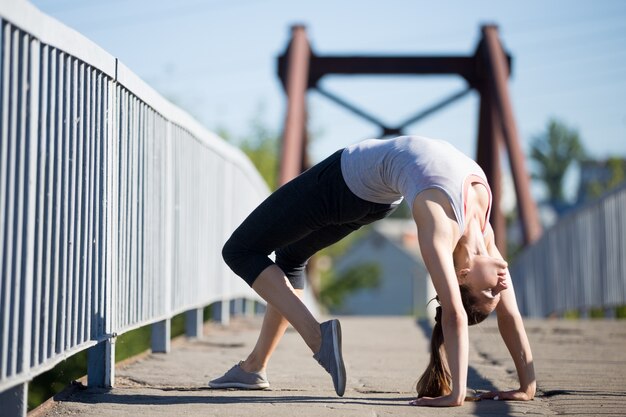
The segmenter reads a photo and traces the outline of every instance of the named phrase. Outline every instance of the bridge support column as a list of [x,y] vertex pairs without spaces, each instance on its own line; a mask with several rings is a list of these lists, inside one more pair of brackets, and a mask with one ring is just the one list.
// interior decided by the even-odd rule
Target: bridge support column
[[291,28],[292,38],[288,48],[288,66],[285,87],[288,99],[283,134],[281,152],[281,160],[279,176],[279,185],[282,185],[294,178],[302,172],[306,163],[306,92],[308,88],[308,83],[310,67],[311,49],[306,34],[304,26],[296,25]]
[[508,151],[510,168],[515,186],[519,214],[522,222],[525,245],[533,244],[543,233],[536,206],[530,192],[530,180],[525,164],[524,155],[520,143],[507,84],[509,70],[505,54],[499,40],[496,26],[487,25],[482,28],[485,50],[485,58],[488,76],[488,87],[491,93],[491,99],[495,102],[501,125],[501,132]]
[[113,387],[115,379],[115,345],[116,337],[115,335],[88,349],[88,386],[93,387]]
[[185,313],[185,333],[188,338],[202,338],[203,334],[204,308],[201,308],[190,310]]
[[479,89],[480,93],[480,103],[479,126],[477,153],[476,161],[484,170],[492,191],[492,205],[490,222],[494,232],[496,245],[503,257],[507,256],[507,245],[506,224],[505,219],[500,206],[502,195],[502,179],[500,159],[500,146],[503,140],[496,107],[493,98],[491,88],[487,85],[482,85]]
[[153,324],[152,327],[151,345],[153,353],[169,353],[171,348],[171,342],[170,344],[171,334],[171,320],[169,318]]

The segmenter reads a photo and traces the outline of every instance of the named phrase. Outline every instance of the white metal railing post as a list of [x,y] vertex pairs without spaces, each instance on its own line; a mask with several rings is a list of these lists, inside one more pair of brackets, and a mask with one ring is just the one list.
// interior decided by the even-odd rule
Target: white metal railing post
[[115,378],[115,347],[116,335],[114,334],[109,336],[104,340],[98,343],[94,346],[88,349],[88,355],[87,384],[91,387],[113,387]]
[[203,335],[203,322],[204,310],[201,308],[195,308],[197,309],[188,310],[185,314],[185,333],[187,337],[200,339]]
[[[174,198],[174,185],[175,187],[173,164],[173,131],[171,122],[166,123],[166,137],[165,144],[167,151],[165,152],[166,162],[166,218],[165,222],[166,234],[166,252],[165,257],[166,261],[164,282],[165,286],[163,297],[163,301],[166,307],[166,314],[171,314],[172,292],[172,282],[174,277],[172,257],[173,255],[173,247],[172,243],[173,235],[173,231],[174,211],[176,202]],[[171,318],[169,317],[152,325],[151,344],[151,350],[155,353],[168,353],[171,348]]]
[[213,320],[218,322],[222,325],[227,326],[230,321],[230,302],[227,300],[216,301],[212,306],[212,316]]
[[251,299],[244,299],[244,315],[248,317],[254,316],[255,312],[256,301]]
[[153,353],[169,353],[171,349],[171,318],[167,318],[155,323],[151,327],[152,331],[151,338],[151,349]]
[[15,386],[3,392],[0,392],[0,417],[26,417],[27,413],[28,403],[27,399],[28,393],[28,381]]
[[[223,173],[224,177],[222,193],[222,210],[223,216],[221,224],[221,230],[224,241],[229,238],[228,234],[232,221],[231,221],[233,193],[233,173],[230,161],[225,161]],[[228,282],[228,293],[226,287],[228,277],[222,277],[221,283],[222,287],[221,292],[221,299],[213,307],[213,316],[214,320],[225,326],[229,324],[230,320],[230,289],[231,285]]]
[[103,265],[104,294],[100,295],[104,298],[102,317],[97,317],[96,320],[102,320],[104,325],[105,338],[89,349],[87,369],[88,386],[97,387],[113,387],[115,383],[115,359],[116,325],[115,304],[113,300],[117,278],[117,268],[114,264],[116,257],[113,249],[117,247],[116,234],[113,225],[117,216],[112,215],[117,212],[112,206],[118,201],[112,188],[117,178],[114,162],[117,148],[118,138],[116,130],[118,110],[117,90],[114,82],[105,80],[104,83],[108,84],[105,108],[104,144],[105,162],[102,178],[104,193],[104,212],[105,236],[100,236],[105,246],[104,257],[100,261]]

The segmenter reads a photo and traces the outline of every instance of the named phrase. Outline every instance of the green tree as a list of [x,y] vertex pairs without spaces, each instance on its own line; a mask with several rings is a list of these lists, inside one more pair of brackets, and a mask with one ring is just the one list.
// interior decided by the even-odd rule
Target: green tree
[[548,192],[547,202],[559,212],[566,204],[564,196],[563,182],[566,171],[572,163],[581,161],[586,153],[581,143],[578,132],[556,119],[551,119],[548,123],[547,130],[534,138],[531,147],[531,156],[536,168],[532,178],[542,182]]
[[330,309],[340,307],[348,295],[359,290],[369,288],[375,288],[379,286],[381,273],[379,265],[375,263],[365,263],[360,265],[350,268],[341,274],[326,281],[320,292],[320,300],[324,306]]

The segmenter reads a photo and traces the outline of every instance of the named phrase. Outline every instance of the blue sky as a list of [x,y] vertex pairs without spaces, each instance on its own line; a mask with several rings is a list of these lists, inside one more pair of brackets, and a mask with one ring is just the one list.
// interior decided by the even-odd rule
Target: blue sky
[[[269,128],[281,131],[286,100],[276,74],[276,57],[285,50],[291,24],[304,23],[313,49],[319,54],[470,54],[476,48],[482,23],[497,23],[504,46],[514,56],[513,73],[510,83],[513,105],[523,148],[527,150],[532,138],[543,131],[550,117],[556,117],[578,130],[587,149],[593,156],[626,155],[626,1],[617,0],[587,1],[436,1],[398,0],[372,1],[204,0],[35,0],[35,6],[85,35],[116,57],[165,96],[184,107],[209,129],[223,127],[237,136],[247,133],[253,118],[260,116]],[[392,123],[401,121],[461,88],[465,83],[458,77],[334,77],[324,78],[322,86]],[[338,148],[379,133],[376,127],[358,118],[315,93],[308,94],[312,128],[318,135],[310,150],[315,162]],[[472,94],[410,128],[406,132],[449,140],[469,155],[475,155],[478,107],[477,95]]]

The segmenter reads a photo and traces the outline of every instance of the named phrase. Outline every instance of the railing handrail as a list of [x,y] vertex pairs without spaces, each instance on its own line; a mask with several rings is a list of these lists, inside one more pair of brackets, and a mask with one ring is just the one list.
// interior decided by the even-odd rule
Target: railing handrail
[[[73,354],[90,347],[89,384],[110,385],[114,376],[114,340],[117,334],[154,322],[159,345],[168,350],[170,317],[186,310],[197,326],[199,309],[213,302],[243,297],[261,300],[242,280],[236,279],[220,259],[221,244],[238,223],[269,193],[268,187],[245,154],[205,129],[191,116],[162,97],[114,57],[83,36],[46,15],[24,0],[4,0],[0,6],[0,198],[0,312],[0,408],[15,405],[12,397],[25,397],[29,380]],[[228,305],[223,303],[221,313],[228,314]]]
[[574,211],[567,214],[543,234],[539,240],[519,254],[511,269],[511,273],[522,313],[529,316],[544,317],[555,314],[561,315],[569,311],[585,312],[593,308],[609,310],[626,304],[626,184],[607,193],[597,200],[591,202]]

